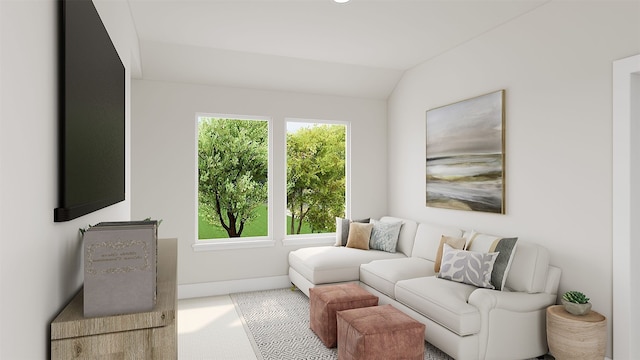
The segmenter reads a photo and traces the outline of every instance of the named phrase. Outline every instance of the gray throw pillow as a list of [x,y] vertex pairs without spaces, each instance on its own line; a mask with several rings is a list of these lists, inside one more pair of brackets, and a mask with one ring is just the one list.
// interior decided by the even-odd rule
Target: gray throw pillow
[[373,225],[369,247],[372,249],[380,250],[392,253],[396,252],[399,234],[403,222],[384,222],[372,219],[371,222]]

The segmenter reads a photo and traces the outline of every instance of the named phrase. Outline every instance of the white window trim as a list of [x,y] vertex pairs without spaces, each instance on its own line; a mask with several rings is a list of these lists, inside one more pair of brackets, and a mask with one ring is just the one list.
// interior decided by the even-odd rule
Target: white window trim
[[227,239],[222,239],[202,240],[196,239],[196,243],[192,245],[193,250],[197,252],[204,251],[232,250],[237,249],[262,248],[274,247],[277,241],[270,239],[262,239],[257,237],[255,238],[236,238],[231,240]]
[[[208,113],[196,113],[195,118],[195,154],[194,158],[195,164],[195,222],[194,226],[195,232],[195,238],[191,248],[196,252],[257,248],[275,247],[276,242],[273,238],[273,218],[272,214],[273,204],[273,158],[274,154],[273,149],[273,122],[271,117],[263,116],[252,116],[232,114]],[[228,118],[230,119],[249,120],[266,121],[268,124],[268,159],[269,163],[267,176],[268,180],[268,235],[264,237],[224,238],[216,239],[198,239],[198,204],[199,179],[198,174],[198,127],[200,117]]]

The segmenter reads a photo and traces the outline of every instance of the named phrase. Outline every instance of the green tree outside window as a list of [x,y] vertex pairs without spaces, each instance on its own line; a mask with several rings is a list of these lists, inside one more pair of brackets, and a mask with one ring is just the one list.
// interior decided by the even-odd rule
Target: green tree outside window
[[[210,225],[222,227],[230,238],[240,237],[248,226],[258,217],[260,208],[265,207],[268,201],[268,121],[209,118],[201,118],[199,122],[198,143],[198,167],[199,187],[198,195],[200,220]],[[264,236],[269,235],[265,225],[263,230],[252,236]],[[263,212],[262,216],[266,217],[268,213]],[[268,223],[263,219],[263,223]]]
[[[310,232],[317,233],[335,232],[335,217],[344,217],[345,207],[345,181],[346,127],[342,125],[314,124],[307,127],[301,127],[296,132],[287,132],[287,206],[288,214],[291,218],[288,224],[287,234],[298,234]],[[305,223],[309,225],[309,231],[303,231]]]

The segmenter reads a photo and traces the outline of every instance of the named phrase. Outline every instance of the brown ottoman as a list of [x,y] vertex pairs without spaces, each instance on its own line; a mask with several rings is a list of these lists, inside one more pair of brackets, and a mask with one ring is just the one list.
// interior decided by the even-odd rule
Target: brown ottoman
[[424,356],[425,325],[413,319],[390,305],[379,306],[341,311],[337,313],[338,338],[338,360],[363,359],[409,359],[422,360]]
[[378,298],[354,283],[345,284],[310,288],[310,327],[313,331],[327,347],[335,347],[337,339],[336,311],[372,306],[378,305]]

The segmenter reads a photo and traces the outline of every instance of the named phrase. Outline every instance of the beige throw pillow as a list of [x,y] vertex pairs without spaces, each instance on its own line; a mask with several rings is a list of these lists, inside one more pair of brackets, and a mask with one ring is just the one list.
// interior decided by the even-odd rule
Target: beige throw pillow
[[371,232],[373,228],[373,224],[367,223],[362,223],[352,222],[349,226],[349,232],[346,247],[368,250]]
[[434,265],[434,272],[439,273],[440,271],[443,251],[443,247],[445,243],[452,247],[454,249],[462,250],[465,246],[466,242],[466,238],[458,238],[442,235],[439,246],[437,252]]

